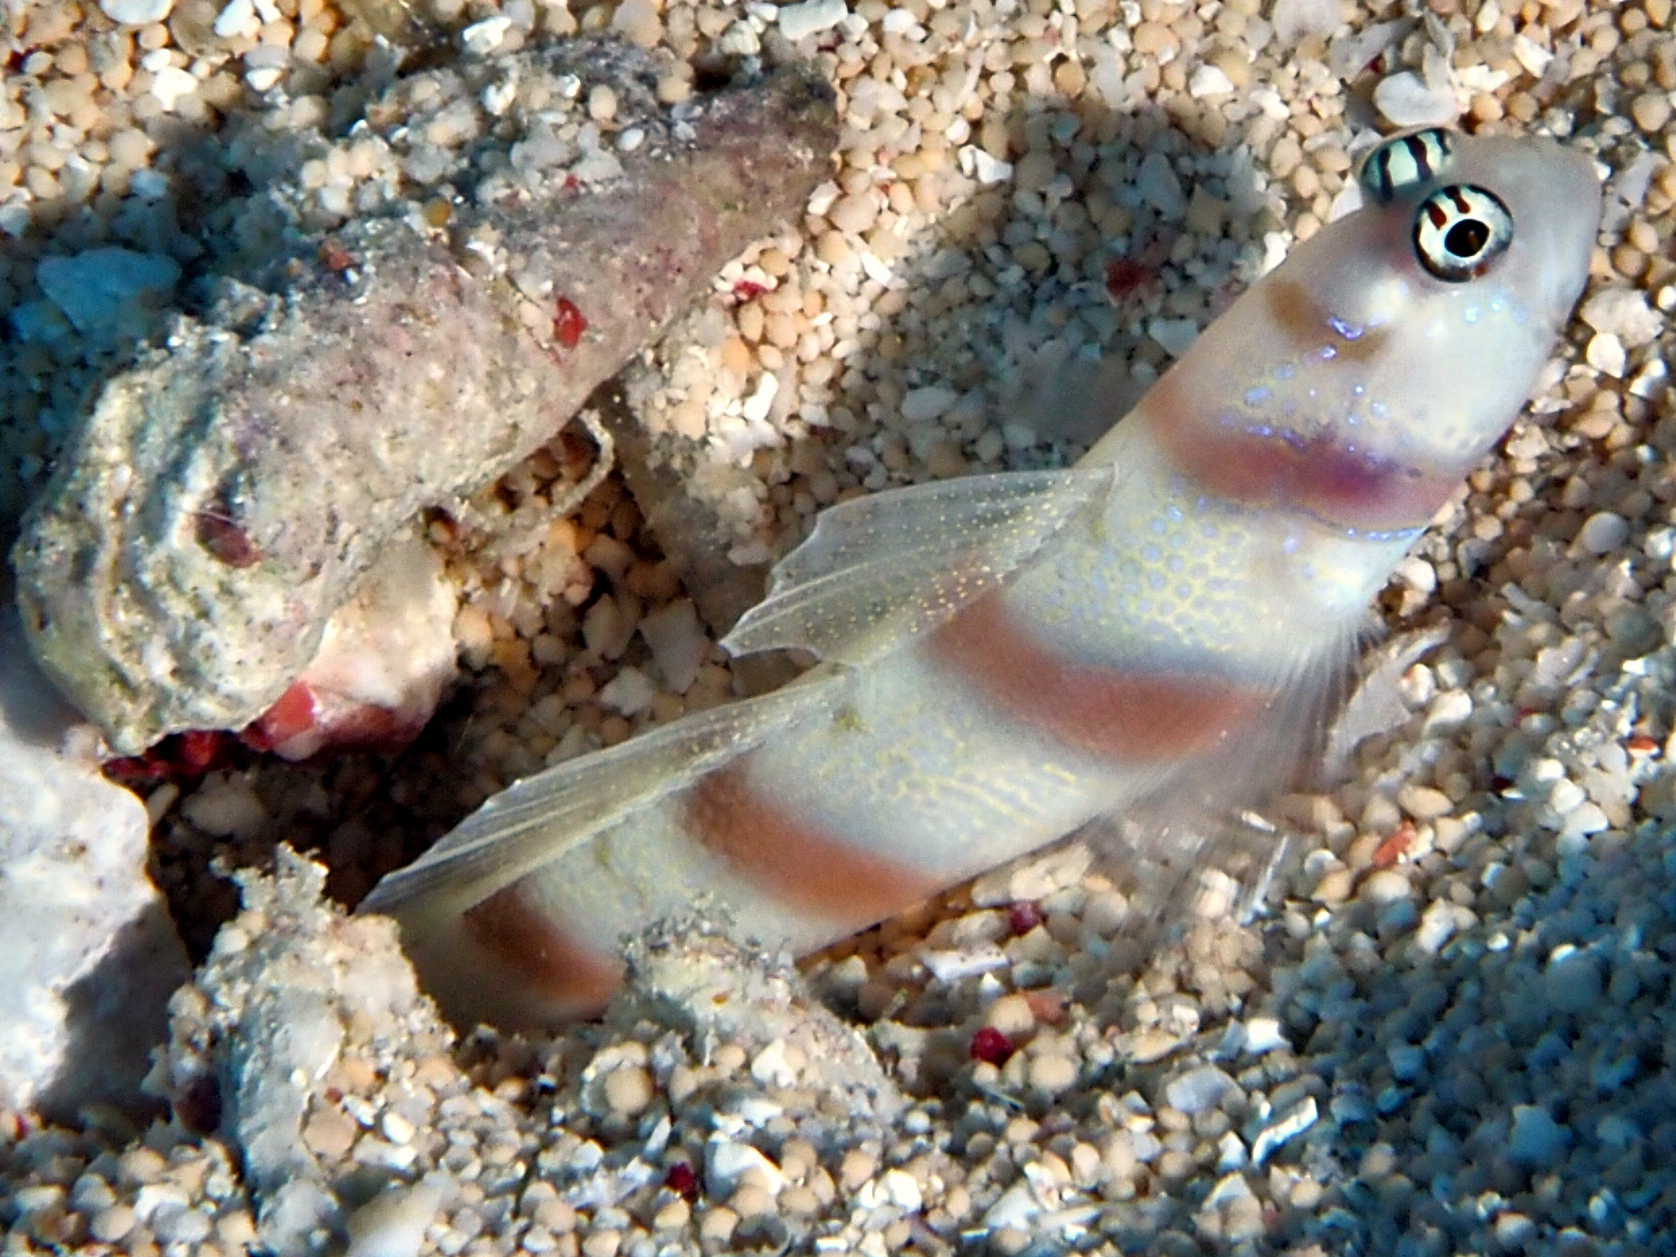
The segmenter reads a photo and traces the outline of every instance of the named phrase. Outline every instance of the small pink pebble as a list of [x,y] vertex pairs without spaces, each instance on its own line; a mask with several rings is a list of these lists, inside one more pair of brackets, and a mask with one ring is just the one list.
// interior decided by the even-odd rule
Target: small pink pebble
[[690,1203],[696,1200],[699,1194],[697,1175],[689,1163],[683,1161],[672,1164],[666,1174],[665,1187],[682,1197]]
[[1006,1034],[992,1027],[983,1027],[974,1032],[968,1052],[972,1059],[988,1063],[999,1067],[1007,1061],[1016,1049],[1013,1042]]
[[1023,935],[1042,924],[1045,918],[1038,903],[1034,901],[1022,900],[1013,902],[1008,909],[1010,927],[1015,935]]
[[567,350],[575,349],[588,325],[578,306],[568,298],[559,298],[553,325],[554,340],[563,348]]

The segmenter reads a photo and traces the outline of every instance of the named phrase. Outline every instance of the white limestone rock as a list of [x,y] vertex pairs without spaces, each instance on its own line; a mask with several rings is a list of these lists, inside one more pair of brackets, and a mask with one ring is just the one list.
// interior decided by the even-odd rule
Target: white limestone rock
[[0,1109],[33,1109],[66,1121],[91,1102],[133,1109],[144,1101],[138,1086],[148,1066],[148,1051],[164,1039],[168,996],[188,976],[187,960],[161,897],[146,873],[148,818],[139,798],[102,778],[96,763],[97,735],[37,671],[24,644],[7,582],[0,582],[0,828]]
[[[70,257],[54,256],[43,258],[36,266],[36,279],[43,292],[82,336],[108,344],[124,336],[140,338],[150,331],[159,311],[171,302],[181,270],[169,256],[103,246]],[[171,81],[167,91],[157,93],[166,108],[172,108],[176,97],[194,88]]]
[[350,918],[321,896],[326,871],[282,845],[276,849],[276,875],[240,871],[244,910],[218,933],[211,954],[192,981],[171,1000],[170,1045],[150,1084],[177,1104],[204,1108],[204,1096],[213,1096],[221,1132],[237,1150],[258,1209],[258,1238],[263,1248],[279,1257],[319,1257],[347,1231],[358,1252],[382,1255],[405,1250],[411,1227],[398,1226],[394,1235],[376,1223],[380,1215],[350,1215],[344,1175],[353,1168],[316,1153],[301,1137],[311,1105],[328,1104],[326,1075],[344,1054],[379,1044],[445,1052],[452,1037],[418,990],[412,970],[397,944],[394,922],[382,917]]

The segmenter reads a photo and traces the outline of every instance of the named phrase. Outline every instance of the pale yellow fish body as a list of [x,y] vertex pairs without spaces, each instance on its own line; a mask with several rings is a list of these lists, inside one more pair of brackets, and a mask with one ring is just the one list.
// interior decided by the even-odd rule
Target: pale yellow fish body
[[1515,418],[1586,280],[1601,202],[1590,162],[1550,142],[1429,132],[1386,142],[1364,168],[1365,207],[1322,230],[1238,300],[1074,470],[982,476],[882,494],[825,512],[811,538],[776,569],[773,592],[723,643],[737,654],[783,646],[811,650],[825,662],[785,690],[687,719],[521,782],[488,803],[411,867],[384,879],[367,906],[396,915],[427,984],[456,1018],[539,1024],[594,1011],[618,980],[620,939],[705,897],[730,907],[740,934],[802,951],[818,948],[948,886],[1108,815],[1220,777],[1243,777],[1294,736],[1347,662],[1372,598],[1436,511]]

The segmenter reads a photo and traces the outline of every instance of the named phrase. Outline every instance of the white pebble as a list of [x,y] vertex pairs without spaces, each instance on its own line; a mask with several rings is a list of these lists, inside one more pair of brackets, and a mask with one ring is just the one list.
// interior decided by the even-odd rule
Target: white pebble
[[1539,44],[1527,35],[1521,34],[1515,36],[1512,43],[1513,56],[1532,77],[1541,78],[1553,58],[1553,53]]
[[1601,556],[1614,552],[1625,543],[1629,534],[1629,524],[1623,517],[1613,512],[1599,512],[1590,516],[1579,529],[1576,540],[1581,548],[1592,555]]
[[1077,1063],[1070,1056],[1056,1052],[1033,1057],[1029,1062],[1027,1070],[1028,1085],[1034,1090],[1046,1095],[1056,1095],[1068,1089],[1076,1082],[1079,1072]]
[[1415,555],[1409,555],[1399,562],[1394,573],[1394,577],[1410,588],[1421,594],[1429,594],[1435,590],[1437,582],[1435,568],[1423,558]]
[[465,51],[473,55],[483,56],[493,52],[502,42],[512,26],[511,18],[501,15],[496,15],[466,27],[459,35]]
[[1372,903],[1386,904],[1407,898],[1413,891],[1407,877],[1400,870],[1392,868],[1376,870],[1368,875],[1360,887],[1360,897]]
[[827,181],[817,186],[811,193],[805,209],[808,215],[815,217],[825,216],[839,198],[840,190],[835,182]]
[[143,26],[163,21],[171,13],[173,0],[100,0],[100,8],[111,20],[124,25]]
[[786,1183],[785,1175],[770,1159],[753,1146],[717,1135],[707,1143],[705,1153],[705,1180],[708,1191],[718,1198],[729,1198],[746,1173],[752,1170],[760,1171],[762,1184],[771,1196],[776,1196]]
[[901,417],[911,423],[924,423],[933,421],[943,416],[958,399],[958,394],[945,386],[929,386],[911,390],[903,397],[900,409]]
[[695,606],[689,599],[679,599],[642,619],[637,628],[652,652],[652,665],[666,688],[681,695],[691,686],[708,654],[710,643],[699,624]]
[[1397,803],[1412,818],[1421,822],[1433,821],[1454,811],[1454,803],[1446,794],[1434,788],[1405,783],[1398,791]]
[[976,179],[981,185],[990,186],[1008,181],[1013,177],[1013,164],[994,158],[986,150],[974,145],[966,145],[958,151],[963,172]]
[[349,1241],[346,1257],[417,1257],[427,1231],[442,1201],[442,1184],[434,1177],[428,1177],[417,1184],[392,1186],[354,1212],[347,1221]]
[[971,948],[957,951],[932,949],[919,952],[919,958],[933,977],[942,982],[950,982],[1007,968],[1011,963],[1006,954],[993,944],[982,944]]
[[622,164],[612,152],[595,148],[584,152],[580,159],[571,166],[569,173],[582,183],[588,184],[606,182],[620,177],[623,172]]
[[1263,1127],[1253,1142],[1251,1154],[1253,1164],[1260,1167],[1272,1153],[1288,1141],[1313,1126],[1319,1117],[1318,1106],[1313,1096],[1306,1095]]
[[209,1236],[211,1225],[210,1219],[202,1209],[186,1208],[175,1210],[160,1210],[151,1222],[158,1239],[171,1246],[188,1246],[198,1244]]
[[1142,199],[1156,209],[1167,220],[1178,220],[1186,213],[1187,201],[1178,177],[1168,158],[1154,150],[1142,158],[1135,186]]
[[893,6],[886,11],[880,21],[882,30],[888,34],[906,35],[910,38],[916,38],[914,32],[924,33],[910,8]]
[[1172,356],[1178,358],[1184,355],[1198,337],[1199,329],[1194,320],[1182,318],[1160,318],[1151,319],[1147,329],[1148,335]]
[[733,23],[723,34],[717,45],[717,50],[725,56],[740,57],[753,57],[761,52],[760,38],[747,20],[740,20]]
[[1622,341],[1617,335],[1610,333],[1598,333],[1590,339],[1585,351],[1585,358],[1589,365],[1607,375],[1617,378],[1623,376],[1627,363],[1627,354]]
[[480,98],[483,107],[491,116],[502,117],[515,101],[517,92],[517,82],[511,78],[492,84],[484,88]]
[[1592,834],[1598,833],[1610,827],[1610,821],[1603,809],[1592,801],[1585,801],[1567,814],[1560,836],[1559,850],[1562,854],[1584,849],[1578,840]]
[[1548,798],[1548,805],[1559,815],[1564,816],[1581,806],[1587,799],[1586,793],[1580,785],[1568,778],[1562,778],[1555,781]]
[[1419,75],[1411,71],[1403,71],[1386,77],[1375,88],[1373,98],[1375,106],[1388,121],[1399,127],[1451,124],[1459,113],[1454,91],[1430,88]]
[[982,1217],[982,1230],[990,1232],[1008,1230],[1028,1233],[1035,1218],[1044,1211],[1028,1180],[1021,1178],[1005,1191]]
[[887,1170],[879,1179],[886,1201],[907,1213],[917,1213],[923,1206],[923,1196],[917,1183],[911,1174],[899,1169]]
[[795,43],[805,37],[833,28],[847,16],[847,6],[843,0],[806,0],[802,3],[781,6],[778,11],[777,22],[782,36],[790,42]]
[[1426,907],[1421,917],[1420,924],[1414,935],[1414,944],[1426,954],[1435,955],[1456,931],[1456,919],[1452,904],[1444,900],[1435,900]]
[[626,716],[632,716],[650,708],[656,693],[656,687],[644,672],[631,666],[624,666],[599,692],[600,702]]
[[261,23],[256,14],[252,0],[230,0],[219,15],[214,25],[214,32],[220,39],[253,38],[259,32]]
[[1214,64],[1204,63],[1195,70],[1189,82],[1189,95],[1195,98],[1202,98],[1212,96],[1230,95],[1234,90],[1233,84],[1224,71]]
[[1649,399],[1658,396],[1664,389],[1668,376],[1668,368],[1662,358],[1653,357],[1633,376],[1627,388],[1631,395]]
[[1273,1017],[1253,1017],[1245,1020],[1242,1050],[1246,1055],[1260,1055],[1287,1045],[1287,1041],[1281,1030],[1279,1020]]
[[1422,730],[1423,734],[1428,737],[1438,733],[1448,732],[1461,727],[1470,719],[1475,705],[1469,692],[1462,690],[1450,690],[1437,695],[1429,707]]
[[1663,317],[1649,306],[1645,295],[1637,290],[1621,286],[1605,287],[1591,295],[1579,309],[1579,317],[1595,331],[1617,336],[1628,348],[1636,348],[1655,340],[1665,325]]
[[750,1075],[762,1085],[784,1088],[794,1086],[797,1080],[797,1071],[786,1058],[786,1045],[784,1039],[776,1039],[760,1050],[750,1063]]
[[182,813],[194,826],[215,837],[246,836],[256,831],[265,822],[267,815],[264,805],[249,786],[219,774],[206,779],[202,787],[187,798],[180,808]]
[[1276,0],[1270,18],[1275,37],[1283,47],[1290,47],[1311,33],[1326,36],[1339,32],[1343,20],[1341,8],[1337,0]]
[[757,387],[749,397],[744,400],[742,413],[747,421],[756,422],[764,421],[768,415],[777,392],[779,383],[777,378],[772,372],[766,372],[760,377]]
[[855,1203],[860,1209],[873,1210],[888,1206],[899,1209],[906,1213],[917,1213],[923,1206],[923,1196],[914,1177],[901,1169],[892,1169],[862,1185],[856,1192]]
[[170,65],[155,72],[150,92],[163,106],[166,111],[173,112],[179,99],[197,93],[199,80],[186,70]]
[[[1203,1202],[1202,1207],[1206,1209],[1221,1208],[1239,1199],[1253,1197],[1253,1193],[1243,1174],[1231,1172],[1218,1181]],[[1223,1142],[1225,1162],[1237,1156],[1243,1156],[1243,1145],[1239,1144],[1238,1138],[1230,1132]],[[1234,1144],[1239,1147],[1239,1154],[1233,1154],[1233,1147],[1227,1144],[1227,1137],[1232,1137]]]
[[1549,963],[1543,974],[1543,988],[1550,1005],[1561,1012],[1577,1014],[1586,1012],[1598,1005],[1602,997],[1603,981],[1599,965],[1590,954],[1572,951],[1557,957]]
[[1545,1108],[1533,1105],[1517,1105],[1513,1111],[1513,1122],[1509,1138],[1509,1156],[1517,1163],[1536,1168],[1545,1168],[1556,1164],[1564,1155],[1570,1140],[1570,1131],[1555,1121]]
[[1201,1066],[1173,1079],[1165,1086],[1165,1098],[1170,1107],[1191,1115],[1219,1107],[1227,1098],[1241,1092],[1238,1083],[1224,1071],[1213,1066]]

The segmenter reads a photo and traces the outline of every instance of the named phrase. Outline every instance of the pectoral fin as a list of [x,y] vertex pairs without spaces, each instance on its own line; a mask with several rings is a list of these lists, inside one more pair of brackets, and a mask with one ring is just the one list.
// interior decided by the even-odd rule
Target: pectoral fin
[[630,739],[618,746],[566,762],[522,780],[491,798],[412,864],[385,876],[361,905],[364,910],[397,915],[411,929],[463,912],[635,811],[684,788],[714,768],[755,747],[779,729],[831,703],[844,678],[825,670],[773,693],[705,712]]

